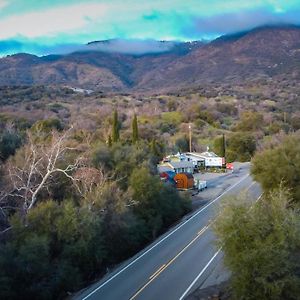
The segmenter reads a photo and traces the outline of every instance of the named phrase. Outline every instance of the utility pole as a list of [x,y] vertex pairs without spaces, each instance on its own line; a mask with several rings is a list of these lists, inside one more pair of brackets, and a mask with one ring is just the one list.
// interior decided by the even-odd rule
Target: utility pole
[[192,152],[192,127],[190,122],[189,125],[189,151]]

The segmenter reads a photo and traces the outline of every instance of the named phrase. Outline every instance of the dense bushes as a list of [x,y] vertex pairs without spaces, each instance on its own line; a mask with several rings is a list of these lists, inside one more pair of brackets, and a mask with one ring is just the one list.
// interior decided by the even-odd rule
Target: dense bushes
[[15,151],[20,147],[22,143],[22,139],[20,135],[16,132],[14,132],[4,131],[2,135],[0,135],[0,159],[4,161],[10,156],[15,154]]
[[236,131],[241,131],[245,132],[261,130],[263,128],[264,124],[263,115],[257,112],[248,111],[244,111],[246,112],[243,112],[239,121],[233,129]]
[[135,214],[145,222],[151,238],[155,238],[160,231],[166,228],[180,217],[191,209],[189,202],[181,198],[173,187],[163,185],[158,178],[150,174],[146,167],[143,168],[135,169],[130,178],[130,186],[133,192],[133,199],[137,204],[134,208]]
[[16,214],[11,221],[13,227],[11,239],[0,249],[0,297],[4,299],[19,299],[21,294],[23,299],[49,299],[62,298],[67,291],[73,291],[87,280],[93,278],[94,274],[103,268],[102,264],[105,257],[102,239],[102,233],[100,220],[94,213],[83,207],[77,207],[68,200],[60,204],[53,201],[48,201],[42,203],[29,213],[26,226]]
[[253,161],[251,171],[254,177],[254,179],[260,182],[265,191],[269,191],[277,187],[281,184],[291,191],[295,201],[300,202],[300,138],[298,133],[284,137],[277,145],[272,145],[256,155]]
[[[82,168],[86,171],[92,170],[95,174],[99,174],[99,180],[88,182],[84,190],[79,182],[65,190],[61,187],[55,200],[48,200],[49,195],[54,195],[52,187],[56,185],[62,186],[62,178],[53,174],[43,191],[38,194],[38,204],[24,214],[24,210],[12,201],[9,222],[11,229],[5,243],[0,246],[0,299],[19,299],[21,294],[23,299],[60,299],[86,285],[92,280],[104,274],[111,267],[134,254],[165,230],[187,212],[191,209],[189,199],[181,197],[173,186],[163,185],[158,177],[151,169],[151,162],[152,158],[150,146],[139,141],[135,145],[123,145],[117,142],[110,148],[104,145],[95,146],[94,151],[87,150],[85,162],[93,161],[94,167]],[[66,151],[62,154],[60,164],[67,159]],[[37,140],[37,143],[50,143],[46,140]],[[50,155],[43,157],[40,152],[42,161]]]
[[300,289],[300,279],[299,275],[300,263],[299,250],[300,252],[300,230],[299,226],[300,218],[298,212],[288,209],[290,199],[288,194],[281,190],[277,190],[269,194],[267,194],[251,208],[249,202],[242,204],[232,201],[225,208],[215,223],[215,229],[220,246],[223,246],[225,264],[232,273],[231,281],[232,293],[231,299],[266,300],[278,300],[282,299],[291,300],[299,299]]
[[250,161],[254,154],[256,150],[256,141],[253,135],[249,133],[243,132],[237,132],[231,134],[227,136],[222,135],[221,137],[217,137],[214,141],[213,146],[215,153],[222,157],[226,157],[227,162],[239,161],[241,162]]
[[254,157],[251,170],[255,180],[259,182],[263,188],[264,193],[260,199],[254,203],[248,199],[229,199],[216,221],[214,226],[218,241],[224,253],[224,263],[232,273],[231,282],[232,299],[293,300],[299,299],[300,289],[300,255],[300,249],[299,180],[300,161],[299,157],[300,149],[300,141],[298,133],[286,136],[278,135],[266,144],[263,150]]
[[245,132],[238,132],[229,136],[227,140],[226,158],[228,162],[235,161],[245,162],[246,161],[250,161],[254,154],[256,149],[256,141],[253,135]]

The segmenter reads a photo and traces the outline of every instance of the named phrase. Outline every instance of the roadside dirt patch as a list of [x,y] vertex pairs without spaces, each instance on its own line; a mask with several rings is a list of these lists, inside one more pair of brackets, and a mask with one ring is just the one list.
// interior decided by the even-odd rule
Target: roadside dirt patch
[[230,291],[229,280],[218,285],[214,285],[203,289],[198,289],[196,290],[185,298],[187,300],[230,300]]

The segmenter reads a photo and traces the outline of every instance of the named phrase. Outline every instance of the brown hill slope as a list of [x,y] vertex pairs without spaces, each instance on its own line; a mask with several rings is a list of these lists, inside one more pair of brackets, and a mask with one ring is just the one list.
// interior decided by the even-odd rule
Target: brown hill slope
[[174,61],[164,68],[155,69],[147,73],[139,83],[137,88],[159,88],[182,87],[189,85],[197,85],[205,82],[236,83],[251,79],[257,79],[261,77],[278,77],[287,76],[293,78],[300,78],[300,29],[296,27],[289,27],[277,28],[267,27],[251,31],[247,33],[237,36],[223,37],[193,51],[185,56]]
[[278,26],[257,28],[251,31],[229,36],[224,36],[207,44],[197,43],[186,43],[178,44],[171,50],[166,53],[142,55],[137,56],[125,54],[97,52],[82,52],[74,53],[63,56],[46,56],[40,58],[32,55],[22,54],[10,56],[0,59],[0,85],[30,85],[34,84],[57,85],[68,85],[90,89],[116,92],[147,91],[172,90],[210,82],[221,83],[238,83],[252,79],[282,77],[295,79],[300,77],[300,28],[295,26]]

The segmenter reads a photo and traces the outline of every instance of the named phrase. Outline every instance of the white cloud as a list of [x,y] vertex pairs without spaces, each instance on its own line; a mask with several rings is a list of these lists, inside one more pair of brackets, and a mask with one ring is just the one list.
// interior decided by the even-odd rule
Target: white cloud
[[[24,13],[2,17],[0,21],[0,39],[6,39],[20,37],[20,36],[31,39],[50,37],[54,37],[60,34],[66,36],[70,34],[88,34],[92,32],[99,33],[99,36],[106,38],[117,36],[126,36],[130,35],[134,38],[153,38],[153,34],[149,34],[155,29],[152,24],[140,23],[144,15],[167,13],[170,21],[165,20],[163,24],[159,24],[155,27],[159,32],[164,29],[159,26],[171,26],[169,30],[173,31],[172,27],[178,27],[173,25],[171,17],[175,17],[177,21],[178,16],[186,17],[195,14],[206,14],[210,15],[216,8],[224,10],[230,10],[234,3],[236,7],[237,0],[230,0],[226,1],[226,5],[218,0],[212,0],[212,4],[208,6],[199,0],[190,0],[186,1],[178,0],[153,0],[149,1],[133,0],[106,0],[108,1],[90,2],[81,3],[70,5],[61,5],[57,7],[48,8],[44,10]],[[9,0],[0,0],[0,6],[8,4]],[[245,7],[244,1],[239,1],[239,7]],[[139,26],[146,26],[141,35]],[[256,3],[262,0],[252,0]],[[163,35],[170,34],[166,31]],[[151,25],[151,29],[146,27]]]
[[128,54],[134,54],[139,55],[147,53],[159,53],[168,51],[172,49],[176,44],[175,42],[163,42],[152,40],[131,40],[119,39],[116,39],[103,42],[94,42],[88,45],[64,45],[56,47],[50,48],[48,52],[52,54],[65,54],[73,52],[84,51],[95,51],[108,52]]
[[[233,0],[213,0],[207,1],[189,0],[85,0],[66,4],[61,3],[46,7],[36,5],[26,8],[26,12],[16,8],[2,11],[0,22],[0,40],[14,39],[20,41],[28,40],[49,45],[62,44],[72,44],[85,43],[93,40],[119,38],[132,39],[183,39],[198,38],[201,31],[201,37],[205,37],[204,29],[207,27],[218,27],[218,33],[224,32],[222,28],[213,22],[211,22],[214,18],[219,19],[219,15],[233,15],[234,19],[245,12],[250,11],[264,10],[273,15],[275,11],[279,15],[283,14],[283,9],[297,4],[300,0],[253,0],[249,1]],[[12,5],[13,0],[0,0],[0,9],[6,5]],[[241,21],[238,17],[236,26],[232,25],[234,31],[238,30]],[[194,20],[199,20],[195,36],[194,31],[190,32],[195,26]],[[227,29],[227,23],[222,22]],[[227,22],[233,23],[230,18]],[[200,25],[204,28],[199,31]],[[36,9],[29,12],[28,9]]]
[[4,8],[4,7],[8,6],[9,3],[8,0],[0,0],[0,9]]
[[[29,38],[36,38],[46,36],[54,36],[59,33],[68,33],[85,27],[90,23],[98,21],[103,16],[104,16],[107,10],[107,5],[100,3],[90,3],[88,4],[80,4],[69,6],[63,6],[56,8],[52,8],[45,11],[33,12],[22,15],[13,15],[0,20],[0,39],[6,39],[18,36],[23,36]],[[0,5],[6,3],[0,0]]]

